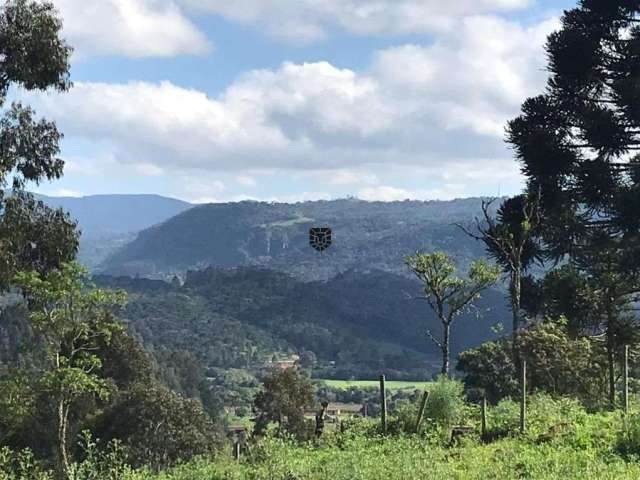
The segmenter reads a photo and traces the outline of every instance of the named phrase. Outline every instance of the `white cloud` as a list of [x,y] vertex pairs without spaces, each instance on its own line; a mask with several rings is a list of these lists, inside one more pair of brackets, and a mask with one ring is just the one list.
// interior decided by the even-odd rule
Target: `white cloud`
[[405,100],[405,109],[416,108],[419,114],[428,108],[446,130],[469,128],[479,134],[503,137],[505,120],[516,112],[521,103],[528,95],[541,90],[547,75],[544,70],[545,62],[542,46],[548,34],[558,26],[557,19],[551,19],[529,28],[495,17],[466,17],[455,35],[444,36],[431,46],[404,45],[379,52],[373,66],[377,77],[394,92],[399,101]]
[[465,16],[511,10],[523,8],[531,4],[531,0],[456,0],[452,1],[436,0],[233,0],[180,0],[182,4],[189,6],[196,10],[217,14],[233,21],[254,25],[264,28],[269,34],[298,42],[312,41],[325,38],[332,29],[337,28],[359,35],[404,34],[450,31],[458,25],[459,19]]
[[75,190],[67,189],[63,188],[51,190],[46,188],[40,187],[35,189],[36,192],[45,195],[55,197],[71,197],[78,198],[83,196],[83,193]]
[[258,184],[257,183],[256,179],[252,177],[244,175],[242,175],[235,178],[238,184],[245,187],[254,187]]
[[155,165],[147,163],[143,163],[135,166],[136,170],[139,174],[146,176],[161,176],[165,173],[163,169]]
[[388,202],[392,201],[415,200],[450,200],[467,196],[465,185],[455,184],[445,184],[442,188],[429,189],[411,190],[387,186],[370,187],[359,190],[357,195],[360,199],[368,201],[383,201]]
[[61,14],[64,22],[64,35],[80,56],[112,54],[137,58],[144,57],[170,57],[182,54],[203,54],[209,52],[212,47],[206,37],[182,12],[178,5],[168,0],[53,0]]
[[[26,94],[39,110],[56,119],[68,138],[91,143],[122,164],[142,165],[151,172],[193,169],[205,172],[228,172],[237,177],[248,171],[271,170],[290,172],[328,172],[323,182],[335,186],[369,186],[361,192],[367,197],[397,197],[410,193],[427,198],[433,191],[407,192],[387,184],[385,166],[431,169],[439,179],[451,185],[483,181],[481,172],[494,172],[510,183],[518,172],[502,140],[505,122],[518,113],[521,101],[545,88],[543,40],[556,24],[554,19],[528,28],[495,17],[467,17],[455,35],[443,35],[432,45],[405,45],[377,52],[369,69],[358,71],[336,67],[327,62],[284,64],[278,69],[249,71],[216,97],[169,83],[132,82],[127,84],[79,83],[68,94]],[[210,186],[204,186],[192,198],[219,198],[219,192],[211,193]],[[458,188],[449,187],[442,195],[463,193]]]

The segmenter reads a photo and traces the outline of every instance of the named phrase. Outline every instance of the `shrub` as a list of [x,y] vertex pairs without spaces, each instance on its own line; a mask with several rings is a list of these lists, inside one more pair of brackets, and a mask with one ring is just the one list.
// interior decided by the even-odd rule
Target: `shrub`
[[[516,342],[519,352],[528,364],[528,384],[531,389],[550,393],[556,395],[569,395],[578,397],[586,406],[595,407],[605,398],[606,378],[602,348],[586,338],[571,338],[566,331],[566,320],[560,319],[556,321],[548,321],[518,333]],[[512,358],[512,341],[507,338],[485,343],[476,348],[460,353],[457,369],[465,373],[465,384],[468,391],[476,391],[485,394],[490,402],[494,403],[503,398],[517,396],[519,392],[516,372]]]
[[290,434],[301,440],[308,440],[313,434],[313,426],[304,418],[304,408],[313,406],[313,386],[307,377],[301,374],[296,370],[291,368],[280,372],[276,372],[265,378],[263,388],[256,396],[254,402],[254,407],[257,417],[254,432],[258,435],[262,435],[269,424],[273,422],[277,423],[281,434]]
[[390,420],[388,424],[388,433],[394,434],[405,433],[412,434],[410,433],[415,433],[415,428],[418,412],[418,404],[416,403],[403,402],[392,412]]
[[3,480],[52,480],[53,476],[51,472],[45,471],[40,464],[34,457],[32,452],[27,449],[18,452],[14,452],[6,447],[0,448],[0,478]]
[[488,416],[488,434],[489,438],[498,438],[506,436],[516,431],[519,423],[519,404],[509,398],[501,400],[496,406],[489,409]]
[[636,457],[640,456],[640,414],[634,414],[629,417],[625,430],[618,437],[617,448],[623,455]]
[[213,423],[198,401],[185,398],[158,384],[140,384],[127,391],[121,393],[109,407],[93,422],[94,426],[92,430],[103,446],[112,440],[120,439],[128,454],[128,461],[135,467],[146,465],[156,470],[162,469],[195,456],[213,453],[221,446],[223,437],[221,429]]
[[431,388],[429,398],[425,410],[425,418],[432,420],[439,426],[448,427],[462,421],[465,415],[464,386],[460,381],[447,378],[446,376],[440,376]]

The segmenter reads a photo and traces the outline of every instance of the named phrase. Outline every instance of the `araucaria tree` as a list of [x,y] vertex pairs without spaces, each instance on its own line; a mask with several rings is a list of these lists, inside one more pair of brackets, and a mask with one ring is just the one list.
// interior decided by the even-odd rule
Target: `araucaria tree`
[[109,393],[109,383],[100,374],[102,362],[97,353],[103,344],[108,344],[113,334],[124,328],[115,316],[115,310],[124,304],[125,296],[121,293],[96,289],[88,290],[85,273],[81,267],[74,263],[61,265],[61,269],[42,275],[35,271],[18,273],[16,280],[30,306],[30,323],[39,336],[45,350],[46,364],[37,374],[36,388],[47,395],[55,405],[57,436],[57,453],[60,471],[68,478],[70,464],[68,443],[70,414],[75,402],[83,398],[92,397],[105,398]]
[[615,400],[615,358],[621,346],[619,342],[621,319],[625,306],[640,290],[640,170],[640,38],[640,0],[582,0],[578,8],[565,12],[560,30],[549,37],[547,47],[551,77],[544,95],[528,99],[522,107],[522,115],[509,123],[508,141],[514,148],[528,182],[528,192],[539,192],[544,241],[550,254],[557,259],[568,258],[598,289],[597,310],[606,336],[609,361],[609,392],[611,405]]
[[406,263],[411,270],[424,286],[424,297],[436,314],[442,325],[442,336],[438,339],[431,331],[427,332],[429,336],[442,352],[442,374],[448,376],[450,372],[450,346],[451,326],[456,318],[461,314],[472,309],[475,301],[479,299],[482,291],[496,283],[499,279],[500,271],[499,266],[492,266],[482,259],[471,264],[467,278],[460,278],[456,276],[456,268],[453,262],[445,253],[437,252],[430,254],[418,254],[407,258]]

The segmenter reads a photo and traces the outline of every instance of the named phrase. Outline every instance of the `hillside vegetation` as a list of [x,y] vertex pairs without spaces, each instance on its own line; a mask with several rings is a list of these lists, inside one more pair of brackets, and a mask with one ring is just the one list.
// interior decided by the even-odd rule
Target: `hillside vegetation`
[[[453,224],[471,222],[480,212],[480,199],[421,202],[413,201],[382,203],[348,199],[288,204],[246,202],[197,206],[161,224],[141,232],[135,240],[106,260],[98,269],[104,273],[132,275],[163,276],[209,266],[231,267],[241,265],[261,266],[290,273],[304,281],[327,279],[354,268],[363,270],[374,269],[409,275],[403,265],[404,256],[419,250],[427,251],[442,250],[452,254],[460,264],[465,265],[483,254],[482,247]],[[308,230],[315,226],[330,226],[333,230],[334,245],[322,255],[309,247]]]
[[[269,360],[299,354],[311,359],[305,366],[318,378],[327,378],[372,380],[384,372],[392,379],[429,379],[437,369],[438,352],[425,333],[428,328],[439,329],[438,322],[423,301],[408,297],[420,295],[420,285],[413,280],[383,271],[346,272],[328,281],[302,282],[285,273],[251,267],[234,269],[210,269],[189,272],[184,285],[156,280],[101,276],[93,278],[99,286],[127,290],[130,300],[122,315],[131,330],[150,351],[187,351],[222,385],[225,398],[229,390],[240,391],[247,385],[256,385],[255,375]],[[502,293],[494,290],[486,293],[479,304],[479,312],[470,312],[455,327],[452,346],[455,354],[496,336],[492,325],[507,320],[508,315]],[[231,401],[250,408],[251,396]]]

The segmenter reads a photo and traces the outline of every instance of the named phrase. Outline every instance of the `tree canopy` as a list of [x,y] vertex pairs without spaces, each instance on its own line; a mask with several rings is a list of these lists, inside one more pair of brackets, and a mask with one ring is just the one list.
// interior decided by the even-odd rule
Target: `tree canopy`
[[[71,85],[69,74],[71,49],[61,37],[62,22],[52,3],[29,0],[8,0],[0,9],[0,106],[3,110],[0,119],[0,287],[5,289],[17,270],[24,269],[36,269],[41,272],[48,268],[74,259],[78,246],[78,238],[73,221],[61,210],[53,211],[24,191],[27,184],[56,179],[62,175],[64,163],[59,157],[59,143],[62,136],[53,122],[36,118],[35,112],[29,107],[17,102],[5,109],[6,96],[9,88],[15,86],[30,90],[68,90]],[[13,195],[8,195],[8,187]]]

